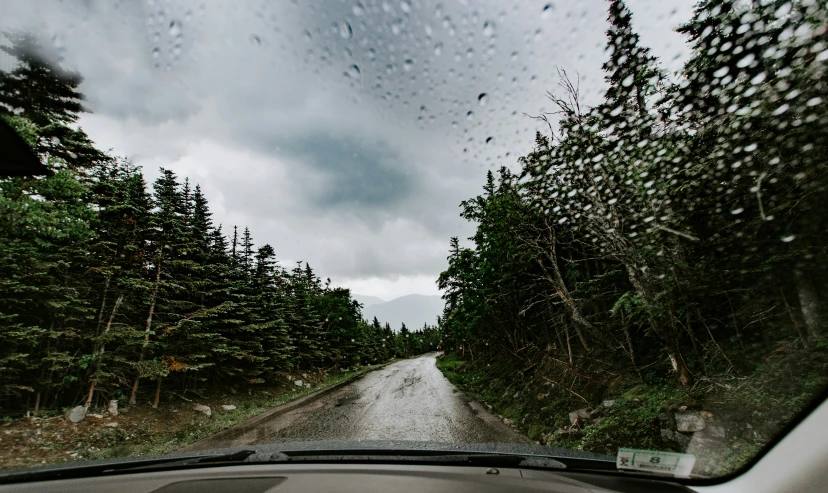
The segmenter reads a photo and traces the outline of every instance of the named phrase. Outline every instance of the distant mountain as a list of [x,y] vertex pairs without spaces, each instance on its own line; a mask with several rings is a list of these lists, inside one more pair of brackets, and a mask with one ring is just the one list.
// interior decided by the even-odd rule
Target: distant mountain
[[371,296],[366,295],[352,294],[352,298],[367,307],[367,306],[374,305],[387,302],[387,301],[377,297]]
[[437,317],[442,314],[444,303],[440,296],[430,296],[414,294],[394,299],[383,303],[368,305],[363,309],[363,317],[370,322],[375,316],[382,324],[389,323],[394,331],[398,331],[403,323],[411,330],[421,329],[426,322],[430,325],[436,324]]

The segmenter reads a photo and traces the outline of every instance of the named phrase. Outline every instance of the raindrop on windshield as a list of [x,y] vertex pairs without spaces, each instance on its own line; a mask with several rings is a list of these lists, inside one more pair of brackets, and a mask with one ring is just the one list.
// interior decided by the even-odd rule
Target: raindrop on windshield
[[488,97],[487,93],[481,93],[478,97],[478,103],[481,107],[486,105],[488,101]]
[[466,118],[469,120],[473,119],[473,115],[474,115],[473,111],[469,110],[466,114]]
[[489,136],[491,137],[486,138],[485,143],[488,144],[492,143],[494,141],[494,137],[493,136]]
[[155,47],[152,51],[152,57],[155,58],[159,58],[160,54],[160,49],[157,47]]
[[434,52],[435,56],[439,56],[441,54],[443,46],[443,42],[439,42],[434,45]]
[[179,23],[174,20],[170,22],[168,32],[171,37],[175,37],[179,35],[181,32],[181,28],[180,23]]
[[495,25],[493,21],[486,21],[483,26],[483,35],[487,37],[492,37],[495,33]]
[[547,4],[543,7],[541,15],[542,20],[543,19],[548,19],[551,15],[552,11],[554,8],[552,4]]
[[351,39],[353,35],[352,29],[349,23],[343,22],[338,26],[339,34],[342,39]]
[[402,0],[400,3],[400,7],[403,12],[410,13],[412,8],[412,5],[410,0]]

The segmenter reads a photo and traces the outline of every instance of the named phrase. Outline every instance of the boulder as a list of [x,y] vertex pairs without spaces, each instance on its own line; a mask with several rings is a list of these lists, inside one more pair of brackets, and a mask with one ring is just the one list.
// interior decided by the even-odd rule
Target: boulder
[[681,412],[675,413],[676,429],[680,432],[695,432],[703,430],[705,427],[705,421],[699,412],[685,411]]
[[590,413],[588,408],[582,408],[569,413],[569,418],[572,426],[575,426],[584,421],[590,419]]
[[211,408],[208,406],[200,404],[195,404],[193,407],[194,410],[202,413],[209,417],[212,413]]
[[67,420],[73,423],[77,423],[84,420],[87,414],[87,409],[83,406],[76,406],[67,412],[66,417]]
[[231,411],[236,409],[237,407],[234,405],[230,405],[224,404],[226,405],[222,405],[221,408],[224,411]]
[[112,416],[117,416],[119,415],[118,404],[118,400],[110,400],[108,406],[108,413]]
[[294,385],[298,387],[302,387],[303,385],[303,381],[301,380],[295,380],[294,383]]

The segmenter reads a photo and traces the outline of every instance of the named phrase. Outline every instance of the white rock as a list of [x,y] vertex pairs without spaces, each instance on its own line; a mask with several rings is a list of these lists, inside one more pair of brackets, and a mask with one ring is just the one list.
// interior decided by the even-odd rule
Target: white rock
[[695,432],[703,430],[705,427],[705,422],[701,415],[697,412],[688,411],[690,412],[680,412],[675,414],[676,425],[676,429],[681,432]]
[[303,385],[303,381],[301,380],[295,380],[294,383],[294,385],[298,387],[302,387]]
[[604,401],[603,402],[603,406],[606,407],[613,407],[616,401],[614,400],[606,400]]
[[87,417],[90,417],[99,419],[103,419],[103,415],[99,414],[87,414]]
[[583,408],[569,413],[569,417],[570,421],[573,426],[585,420],[590,419],[590,414],[586,408]]
[[115,422],[108,422],[103,425],[104,426],[114,428],[118,427],[119,425],[119,423]]
[[221,408],[224,411],[231,411],[236,409],[237,407],[234,405],[222,405]]
[[118,404],[118,400],[110,400],[109,402],[108,409],[108,413],[113,416],[117,416],[119,415]]
[[193,407],[194,410],[202,413],[209,417],[212,413],[211,408],[208,406],[199,404],[195,404]]
[[73,423],[77,423],[85,419],[87,413],[87,409],[83,406],[76,406],[66,413],[66,419]]

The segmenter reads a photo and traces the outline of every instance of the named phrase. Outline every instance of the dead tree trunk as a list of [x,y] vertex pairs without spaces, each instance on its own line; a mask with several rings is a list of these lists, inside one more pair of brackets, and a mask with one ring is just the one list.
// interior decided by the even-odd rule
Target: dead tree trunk
[[[162,251],[159,249],[158,261],[156,267],[156,277],[151,294],[150,305],[145,327],[144,339],[137,363],[140,365],[143,361],[146,355],[146,351],[149,341],[154,313],[160,281],[162,260]],[[136,402],[136,397],[140,380],[140,370],[134,381],[132,387],[129,402],[133,406]]]

